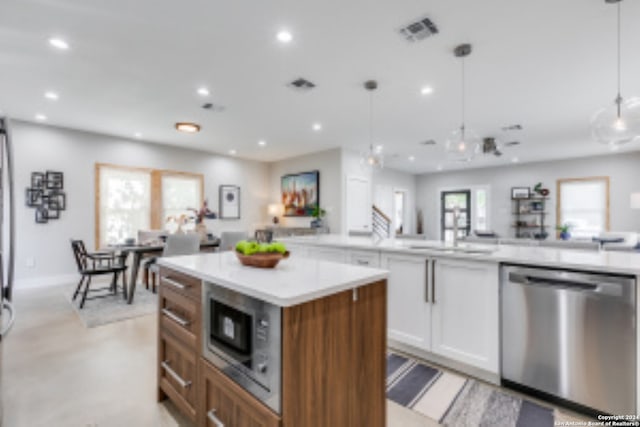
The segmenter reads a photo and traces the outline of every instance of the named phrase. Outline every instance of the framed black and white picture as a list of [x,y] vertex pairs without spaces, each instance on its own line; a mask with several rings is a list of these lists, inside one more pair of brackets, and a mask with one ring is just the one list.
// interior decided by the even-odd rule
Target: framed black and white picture
[[530,188],[528,187],[513,187],[511,190],[511,198],[514,199],[529,199],[530,197]]
[[42,206],[40,206],[36,208],[35,213],[35,222],[41,224],[47,223],[49,218],[48,216],[48,212],[46,208]]
[[64,188],[63,176],[63,172],[50,171],[46,171],[46,188],[52,190],[60,190]]
[[34,189],[45,189],[46,177],[45,173],[39,172],[32,172],[31,177],[31,188]]
[[39,188],[26,188],[26,205],[29,207],[37,207],[41,205],[43,201],[43,190]]
[[220,219],[240,219],[240,187],[232,185],[221,185],[219,188],[219,203]]

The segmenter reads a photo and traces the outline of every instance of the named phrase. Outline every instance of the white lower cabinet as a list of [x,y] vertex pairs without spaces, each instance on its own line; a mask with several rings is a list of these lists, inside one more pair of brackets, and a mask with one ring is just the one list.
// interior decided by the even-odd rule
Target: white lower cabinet
[[308,247],[308,257],[314,259],[318,260],[335,262],[344,263],[346,262],[346,252],[344,249],[323,247]]
[[403,343],[429,351],[431,342],[431,305],[427,302],[428,296],[428,288],[427,259],[422,256],[414,256],[401,254],[381,253],[381,268],[389,270],[387,290],[388,294],[388,337]]
[[347,262],[350,264],[355,265],[366,267],[376,268],[380,267],[380,253],[376,251],[349,250],[348,254],[348,258]]
[[309,253],[309,247],[302,245],[295,244],[291,244],[287,243],[286,247],[290,254],[290,257],[303,258],[304,258],[308,257]]
[[499,268],[497,263],[479,262],[441,258],[433,259],[434,267],[431,301],[431,352],[494,373],[499,373]]

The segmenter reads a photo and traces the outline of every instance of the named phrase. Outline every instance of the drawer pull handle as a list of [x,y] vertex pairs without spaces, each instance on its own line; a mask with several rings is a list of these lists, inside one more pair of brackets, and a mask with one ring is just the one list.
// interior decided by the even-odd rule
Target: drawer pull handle
[[367,266],[370,264],[369,261],[359,259],[358,261],[357,259],[357,263],[358,265]]
[[183,388],[188,388],[191,386],[192,382],[190,381],[186,381],[179,376],[170,366],[168,360],[161,362],[161,364],[162,368]]
[[215,414],[216,413],[216,409],[213,409],[207,413],[207,416],[211,422],[215,424],[216,427],[225,427],[223,423],[220,420]]
[[171,311],[163,307],[162,312],[163,314],[177,323],[184,327],[187,327],[191,322],[180,317]]
[[166,283],[170,285],[179,289],[183,290],[187,288],[187,286],[174,280],[167,277],[162,277],[162,280]]

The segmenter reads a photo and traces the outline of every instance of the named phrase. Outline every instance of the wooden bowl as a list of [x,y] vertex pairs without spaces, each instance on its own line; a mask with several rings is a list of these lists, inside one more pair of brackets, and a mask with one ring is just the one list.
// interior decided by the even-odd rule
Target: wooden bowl
[[249,266],[259,268],[275,268],[281,259],[285,259],[289,257],[289,253],[288,251],[283,254],[277,253],[258,253],[250,255],[244,255],[237,251],[235,251],[237,257],[241,264],[245,266]]

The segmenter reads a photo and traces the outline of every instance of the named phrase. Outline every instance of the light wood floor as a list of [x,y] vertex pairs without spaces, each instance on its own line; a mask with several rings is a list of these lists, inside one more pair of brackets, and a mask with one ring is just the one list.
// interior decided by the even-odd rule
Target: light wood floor
[[[156,340],[157,324],[154,316],[146,316],[91,329],[84,328],[65,299],[62,288],[42,288],[15,292],[17,320],[13,330],[3,343],[3,377],[4,427],[103,427],[192,426],[177,413],[171,404],[157,404],[155,400],[156,392]],[[437,425],[431,421],[408,409],[388,403],[388,427],[420,427]]]

